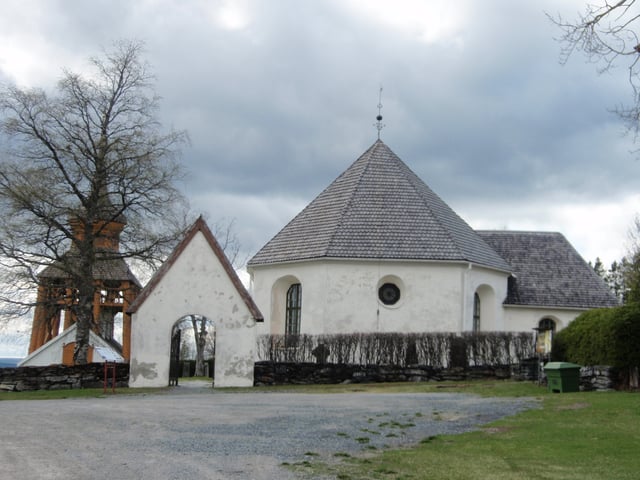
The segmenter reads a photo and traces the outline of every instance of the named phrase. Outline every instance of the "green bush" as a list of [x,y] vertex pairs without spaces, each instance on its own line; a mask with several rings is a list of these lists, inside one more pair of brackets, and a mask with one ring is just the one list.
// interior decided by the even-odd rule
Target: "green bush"
[[636,367],[640,366],[640,303],[636,303],[620,307],[616,317],[615,328],[611,336],[612,342],[616,347],[613,353],[613,366]]
[[640,342],[640,304],[636,303],[608,309],[597,309],[586,312],[577,317],[569,326],[558,333],[554,340],[553,355],[555,360],[572,362],[583,365],[607,365],[622,369],[640,366],[640,350],[638,346]]

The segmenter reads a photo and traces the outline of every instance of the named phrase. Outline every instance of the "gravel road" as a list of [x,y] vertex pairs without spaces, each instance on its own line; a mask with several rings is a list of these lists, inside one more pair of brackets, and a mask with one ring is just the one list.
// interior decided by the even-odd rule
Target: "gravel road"
[[295,475],[282,467],[282,463],[303,461],[306,453],[313,452],[315,458],[329,458],[338,452],[357,454],[371,445],[381,448],[412,444],[432,435],[459,433],[537,405],[533,399],[492,399],[463,394],[384,394],[356,393],[342,394],[228,393],[199,388],[177,387],[166,394],[110,396],[105,398],[38,401],[0,401],[0,420],[3,432],[0,447],[0,478],[29,480],[58,479],[179,479],[183,480],[198,479],[294,479]]

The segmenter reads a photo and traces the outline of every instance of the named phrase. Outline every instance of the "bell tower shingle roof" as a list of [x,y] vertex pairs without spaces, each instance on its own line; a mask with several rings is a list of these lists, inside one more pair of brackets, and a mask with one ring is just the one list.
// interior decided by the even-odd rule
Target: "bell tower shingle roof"
[[396,155],[379,139],[303,210],[295,217],[248,262],[250,266],[325,258],[466,261],[498,270],[511,271],[511,267],[490,247]]

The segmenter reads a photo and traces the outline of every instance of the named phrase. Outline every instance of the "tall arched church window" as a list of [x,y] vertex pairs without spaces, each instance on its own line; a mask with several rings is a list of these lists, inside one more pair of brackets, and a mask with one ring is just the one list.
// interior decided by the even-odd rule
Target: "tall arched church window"
[[481,308],[481,304],[480,297],[477,292],[474,294],[473,317],[473,326],[472,328],[473,332],[480,332]]
[[555,332],[556,328],[556,324],[554,320],[550,318],[544,318],[539,321],[538,328],[539,331],[545,331],[550,330],[554,332]]
[[285,335],[300,335],[301,307],[301,284],[297,283],[291,285],[287,291],[285,325]]

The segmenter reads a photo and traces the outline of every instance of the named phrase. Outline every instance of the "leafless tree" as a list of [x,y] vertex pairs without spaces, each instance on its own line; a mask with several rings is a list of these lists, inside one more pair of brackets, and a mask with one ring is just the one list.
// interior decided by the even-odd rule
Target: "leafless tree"
[[[193,342],[186,336],[182,336],[180,344],[180,350],[179,359],[182,361],[189,360],[193,360],[193,350],[192,346]],[[182,375],[182,372],[179,373]]]
[[[7,289],[0,292],[5,314],[17,314],[33,305],[27,294],[34,291],[40,270],[54,263],[68,281],[67,286],[74,296],[72,305],[77,323],[75,363],[86,363],[94,293],[93,273],[105,262],[118,258],[133,258],[153,264],[164,257],[188,222],[186,201],[174,184],[183,174],[177,156],[180,147],[187,139],[186,133],[179,131],[162,132],[156,114],[159,99],[154,90],[154,78],[143,59],[141,42],[121,41],[99,57],[90,59],[92,74],[78,74],[65,69],[54,93],[8,85],[0,93],[0,125],[3,143],[0,168],[0,266]],[[126,227],[121,235],[119,251],[104,251],[96,247],[96,241],[108,235],[105,226],[111,221],[126,218]]]
[[196,355],[195,376],[204,376],[204,356],[206,341],[208,335],[207,328],[207,321],[206,317],[195,315],[191,315],[191,319],[195,342],[196,350]]
[[226,218],[222,218],[213,223],[212,232],[233,267],[237,269],[243,267],[247,260],[246,256],[240,256],[241,249],[242,245],[235,229],[235,218],[228,219]]
[[620,0],[611,2],[606,0],[597,4],[590,3],[586,5],[583,13],[579,13],[575,19],[569,20],[560,16],[547,15],[563,32],[559,39],[562,46],[561,53],[561,62],[565,64],[575,51],[583,52],[591,63],[596,64],[599,73],[607,72],[618,67],[624,67],[627,71],[628,79],[632,89],[633,99],[630,105],[618,107],[614,110],[626,123],[629,129],[637,139],[640,129],[640,40],[638,36],[640,25],[640,12],[635,0]]
[[[191,314],[182,318],[178,326],[183,332],[180,355],[181,359],[195,358],[195,376],[204,376],[205,372],[205,362],[206,358],[212,358],[215,354],[215,332],[212,322],[202,315]],[[188,348],[188,356],[183,356],[183,348]]]

